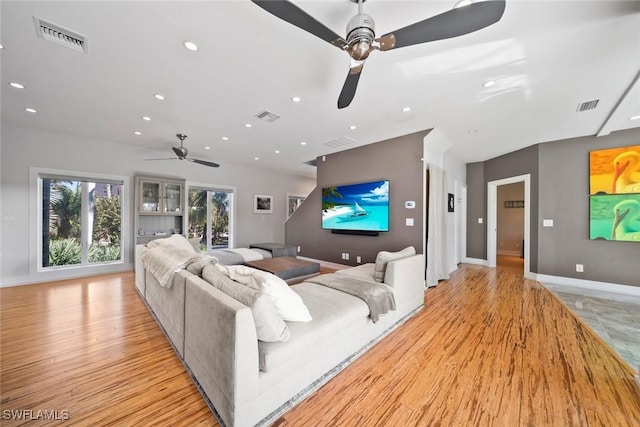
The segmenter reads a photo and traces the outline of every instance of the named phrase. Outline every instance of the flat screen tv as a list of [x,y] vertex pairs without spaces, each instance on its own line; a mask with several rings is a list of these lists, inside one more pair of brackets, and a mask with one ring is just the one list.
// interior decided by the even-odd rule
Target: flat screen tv
[[372,232],[384,232],[389,230],[389,179],[369,182],[322,188],[322,228],[332,230],[342,230]]

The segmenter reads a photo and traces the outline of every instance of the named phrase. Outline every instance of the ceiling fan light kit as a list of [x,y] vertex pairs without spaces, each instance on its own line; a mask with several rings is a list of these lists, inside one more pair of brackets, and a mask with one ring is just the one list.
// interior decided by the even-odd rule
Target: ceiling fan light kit
[[359,78],[365,61],[373,50],[385,51],[432,41],[456,37],[482,29],[499,21],[505,11],[505,0],[491,0],[476,2],[468,0],[456,3],[453,9],[415,23],[379,37],[375,39],[375,23],[372,17],[363,12],[363,4],[365,0],[350,0],[358,5],[358,13],[349,20],[346,30],[346,40],[341,37],[291,2],[286,0],[251,0],[257,5],[273,15],[318,37],[348,53],[351,59],[350,69],[338,99],[338,109],[345,108],[350,104],[355,95]]

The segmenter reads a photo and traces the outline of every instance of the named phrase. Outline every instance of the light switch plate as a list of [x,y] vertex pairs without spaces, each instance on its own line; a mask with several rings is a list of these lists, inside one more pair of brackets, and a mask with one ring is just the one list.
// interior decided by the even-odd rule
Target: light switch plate
[[553,227],[554,225],[553,219],[544,219],[543,222],[543,226],[546,227]]
[[405,208],[408,209],[414,209],[416,205],[415,202],[416,201],[405,201]]
[[414,219],[412,218],[406,218],[406,226],[414,226]]
[[479,224],[483,224],[483,218],[478,218],[478,222]]

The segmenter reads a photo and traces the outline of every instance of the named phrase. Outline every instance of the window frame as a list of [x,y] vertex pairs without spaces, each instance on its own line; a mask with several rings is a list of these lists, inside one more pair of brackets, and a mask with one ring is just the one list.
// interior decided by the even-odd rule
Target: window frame
[[[121,271],[124,265],[129,263],[128,249],[130,245],[129,240],[129,210],[128,189],[130,185],[130,181],[128,177],[118,175],[100,174],[77,171],[30,167],[30,189],[33,194],[30,198],[29,243],[32,256],[29,263],[31,273],[53,275],[57,272],[73,270],[79,274],[95,274]],[[82,181],[81,185],[85,187],[87,182],[111,183],[120,185],[121,207],[120,212],[121,218],[120,239],[121,245],[120,249],[121,253],[120,260],[103,262],[89,262],[86,256],[83,242],[83,254],[81,263],[62,266],[43,266],[42,243],[43,245],[42,226],[43,193],[42,178]],[[87,195],[83,190],[82,199],[82,235],[85,236],[87,227],[86,218],[88,214]]]
[[[186,182],[186,194],[187,202],[189,199],[189,192],[192,190],[198,190],[207,191],[207,205],[210,205],[211,196],[210,192],[225,192],[230,194],[229,213],[229,227],[228,248],[235,248],[236,234],[235,226],[236,212],[237,188],[233,186],[217,185]],[[185,212],[187,231],[189,228],[189,212]],[[207,215],[207,228],[210,229],[211,225],[210,215]],[[209,241],[206,248],[210,248],[210,242]],[[192,206],[187,206],[188,211]],[[202,253],[210,252],[207,250]]]

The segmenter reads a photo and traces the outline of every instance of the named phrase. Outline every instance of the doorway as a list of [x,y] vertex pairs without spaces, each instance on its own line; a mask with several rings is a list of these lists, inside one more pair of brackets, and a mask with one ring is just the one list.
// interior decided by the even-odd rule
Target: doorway
[[[530,187],[530,175],[526,174],[509,178],[488,182],[487,203],[488,210],[487,239],[487,258],[488,266],[495,268],[497,265],[497,258],[499,246],[498,235],[498,187],[511,184],[523,183],[524,187],[524,200],[510,200],[514,209],[521,209],[524,211],[523,234],[521,253],[524,262],[523,271],[525,277],[529,278],[531,277],[529,261],[530,223],[530,210],[531,206]],[[524,207],[520,207],[522,201],[524,202]]]

